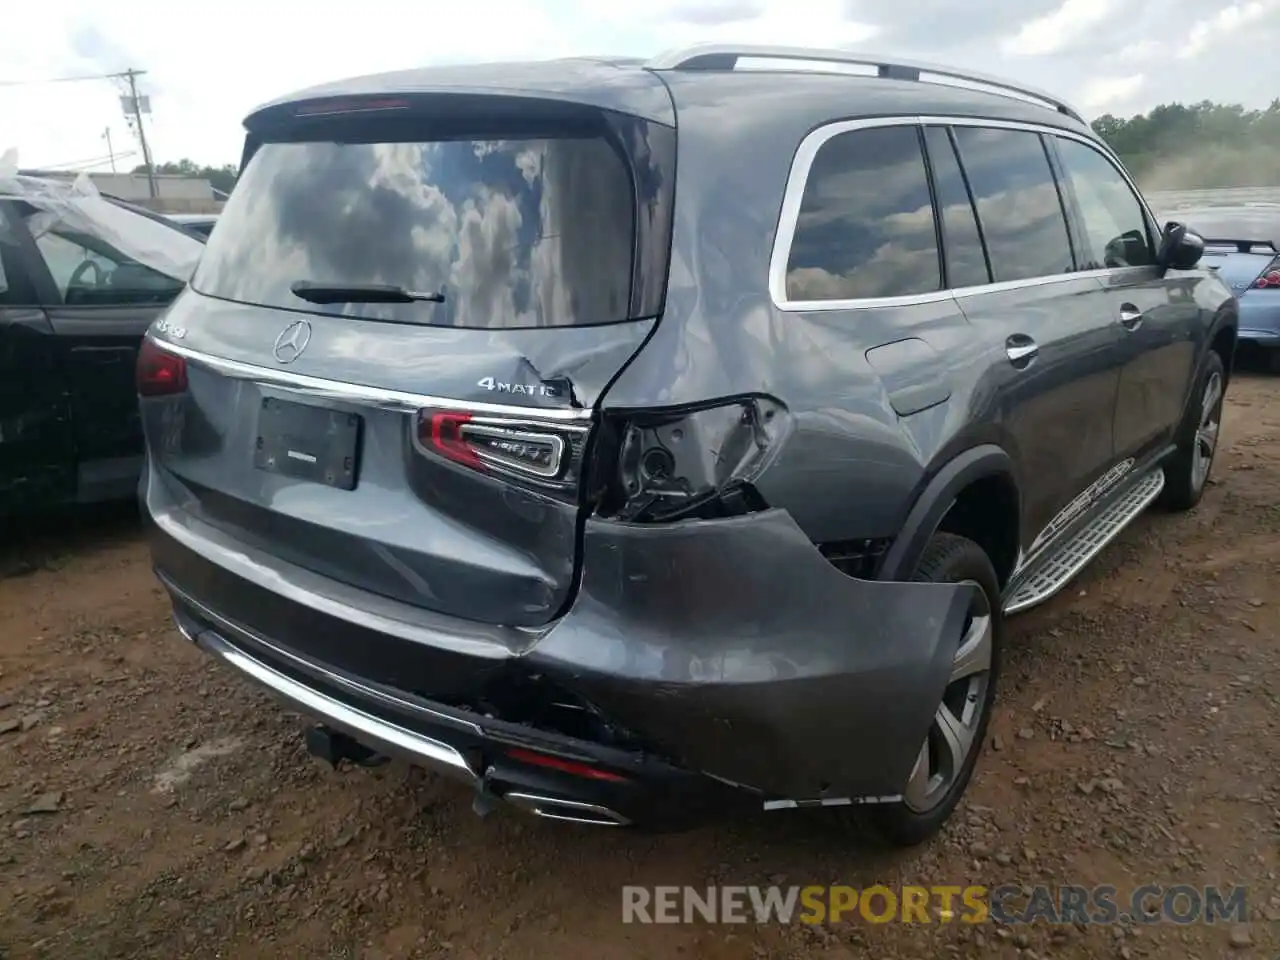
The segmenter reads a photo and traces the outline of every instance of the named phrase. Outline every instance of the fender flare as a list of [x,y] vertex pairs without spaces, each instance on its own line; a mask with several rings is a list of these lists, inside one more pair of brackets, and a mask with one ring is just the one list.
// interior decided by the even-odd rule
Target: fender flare
[[[1209,354],[1213,352],[1212,345],[1217,336],[1225,329],[1230,328],[1238,338],[1238,308],[1236,309],[1219,309],[1213,321],[1206,330],[1202,346],[1196,359],[1187,385],[1180,416],[1174,427],[1174,442],[1178,442],[1190,411],[1197,400],[1197,388],[1204,370]],[[1223,359],[1226,372],[1225,385],[1229,385],[1234,369],[1234,356]]]
[[1002,448],[993,444],[983,444],[965,450],[943,465],[931,478],[916,499],[881,566],[880,580],[907,580],[912,576],[929,540],[963,488],[976,480],[995,475],[1004,475],[1018,490],[1012,459]]

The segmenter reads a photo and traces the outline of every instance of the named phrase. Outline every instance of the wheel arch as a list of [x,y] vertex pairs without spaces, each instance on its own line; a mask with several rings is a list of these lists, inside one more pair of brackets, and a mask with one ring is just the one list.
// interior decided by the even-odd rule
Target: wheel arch
[[1235,302],[1231,301],[1219,308],[1207,330],[1202,349],[1198,352],[1193,369],[1185,390],[1182,411],[1175,429],[1180,429],[1185,422],[1191,408],[1198,400],[1197,391],[1208,357],[1214,354],[1221,356],[1224,369],[1224,389],[1230,384],[1233,370],[1235,353],[1238,343],[1238,311]]
[[1214,352],[1219,354],[1223,362],[1225,379],[1228,383],[1231,377],[1234,358],[1238,342],[1238,330],[1237,323],[1232,319],[1222,319],[1210,329],[1208,352]]
[[934,472],[917,497],[881,566],[880,578],[890,580],[911,579],[930,539],[936,532],[945,531],[973,539],[987,551],[1003,588],[1016,566],[1021,543],[1021,499],[1012,460],[1006,451],[992,443],[965,449]]

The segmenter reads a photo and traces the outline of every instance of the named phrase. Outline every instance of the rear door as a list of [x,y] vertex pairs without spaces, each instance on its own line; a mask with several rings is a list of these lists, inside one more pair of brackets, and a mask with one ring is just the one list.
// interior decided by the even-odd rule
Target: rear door
[[1055,137],[1056,153],[1062,168],[1064,191],[1081,230],[1082,269],[1101,270],[1111,321],[1122,334],[1119,345],[1122,361],[1114,420],[1114,435],[1117,457],[1139,461],[1169,442],[1181,416],[1193,373],[1200,309],[1189,287],[1156,267],[1157,244],[1152,224],[1134,188],[1115,163],[1098,148],[1073,138]]
[[183,509],[254,548],[364,590],[458,617],[517,626],[545,624],[563,608],[573,583],[583,477],[593,405],[653,327],[665,288],[673,182],[674,130],[660,123],[573,103],[442,94],[428,97],[291,106],[284,116],[252,125],[247,161],[190,285],[154,335],[185,354],[189,370],[180,435],[162,425],[165,400],[158,398],[150,448],[160,482]]
[[[58,345],[72,418],[77,458],[77,497],[86,501],[130,497],[134,492],[142,459],[143,439],[134,380],[138,350],[144,333],[161,310],[183,289],[183,283],[137,262],[101,236],[57,222],[46,228],[35,216],[29,221],[39,226],[33,242],[39,256],[34,279]],[[121,209],[120,216],[140,216]]]
[[[1000,406],[1020,472],[1025,534],[1040,541],[1023,544],[1034,549],[1074,516],[1069,505],[1107,470],[1114,457],[1112,423],[1119,372],[1116,351],[1119,335],[1096,277],[1078,276],[1065,213],[1042,136],[1033,130],[958,124],[952,130],[975,205],[995,284],[957,292],[965,313],[1004,356]],[[945,147],[930,152],[946,158]],[[940,142],[931,130],[931,144]]]
[[57,347],[47,315],[39,303],[29,269],[35,260],[34,248],[20,225],[15,203],[0,200],[0,513],[64,501],[74,495],[74,442]]

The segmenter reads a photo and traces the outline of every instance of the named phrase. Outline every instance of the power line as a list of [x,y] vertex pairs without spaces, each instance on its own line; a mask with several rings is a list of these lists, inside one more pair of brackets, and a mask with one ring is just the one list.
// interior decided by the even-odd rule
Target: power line
[[125,73],[110,73],[104,74],[67,76],[41,79],[13,80],[0,80],[0,87],[15,87],[93,81],[115,79],[124,77]]
[[[127,151],[123,153],[118,153],[111,157],[106,157],[69,166],[67,169],[71,172],[80,172],[88,170],[95,167],[100,167],[112,164],[117,160],[129,157],[136,155],[136,151]],[[113,167],[113,173],[116,172]]]
[[49,171],[100,163],[104,164],[110,162],[112,155],[117,159],[136,155],[136,151],[124,151],[77,160],[36,166],[30,169]]
[[132,124],[140,145],[147,175],[150,195],[153,200],[157,198],[158,194],[153,161],[145,133],[142,114],[150,112],[149,103],[144,110],[143,99],[138,94],[137,79],[148,71],[131,68],[119,72],[94,75],[65,76],[45,80],[9,81],[0,81],[0,86],[9,87],[26,86],[39,84],[64,83],[106,80],[124,80],[128,88],[128,96],[121,98],[125,112]]

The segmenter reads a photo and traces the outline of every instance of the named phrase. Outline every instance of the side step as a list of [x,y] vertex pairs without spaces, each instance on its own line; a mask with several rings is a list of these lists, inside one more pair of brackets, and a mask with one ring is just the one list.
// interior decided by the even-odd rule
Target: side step
[[1015,576],[1006,595],[1004,610],[1007,615],[1019,612],[1048,600],[1063,588],[1133,520],[1147,508],[1161,493],[1165,482],[1163,468],[1157,467],[1121,494],[1087,524],[1034,562],[1028,570]]

